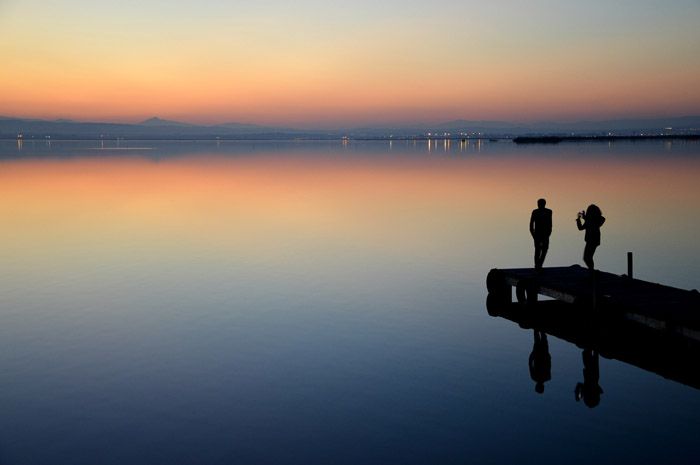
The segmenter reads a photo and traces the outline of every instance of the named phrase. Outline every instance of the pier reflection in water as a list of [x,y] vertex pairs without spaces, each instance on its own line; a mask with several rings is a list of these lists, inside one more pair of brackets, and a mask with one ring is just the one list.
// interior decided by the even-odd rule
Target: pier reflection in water
[[533,306],[516,303],[499,302],[495,299],[488,299],[487,304],[488,313],[494,317],[499,317],[512,321],[525,330],[533,330],[535,339],[529,362],[531,376],[537,383],[536,391],[543,392],[541,384],[551,379],[552,358],[556,366],[556,354],[550,355],[547,334],[575,345],[582,350],[583,381],[572,381],[574,398],[592,408],[600,403],[603,390],[600,384],[601,373],[599,367],[599,357],[617,360],[700,390],[700,372],[696,361],[700,359],[700,345],[687,339],[675,336],[668,332],[658,332],[636,323],[621,319],[616,312],[597,312],[591,309],[553,300],[540,302]]

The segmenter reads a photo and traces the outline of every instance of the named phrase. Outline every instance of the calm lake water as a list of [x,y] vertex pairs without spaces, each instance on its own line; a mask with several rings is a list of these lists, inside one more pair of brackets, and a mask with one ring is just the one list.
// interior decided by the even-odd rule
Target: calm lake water
[[486,276],[490,268],[531,266],[533,250],[527,222],[539,196],[554,210],[554,230],[545,266],[580,264],[584,241],[575,224],[576,212],[595,202],[607,217],[595,266],[616,273],[626,272],[626,251],[635,252],[635,276],[688,289],[700,287],[700,143],[633,142],[517,146],[508,141],[430,142],[119,142],[68,142],[3,141],[0,146],[0,464],[261,464],[636,463],[697,463],[700,452],[700,391],[614,359],[600,358],[600,402],[594,409],[575,399],[575,386],[583,381],[581,348],[550,336],[551,379],[538,395],[528,367],[534,333],[486,312]]

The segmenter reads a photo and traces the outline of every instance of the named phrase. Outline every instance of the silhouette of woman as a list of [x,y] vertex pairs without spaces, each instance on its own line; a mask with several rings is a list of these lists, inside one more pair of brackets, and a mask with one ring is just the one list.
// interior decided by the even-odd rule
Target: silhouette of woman
[[599,207],[594,204],[590,204],[585,212],[579,212],[576,220],[577,226],[579,230],[586,230],[585,235],[585,240],[586,244],[584,250],[583,259],[585,263],[590,270],[594,270],[594,265],[593,256],[597,247],[600,245],[600,227],[604,224],[605,220]]
[[584,349],[582,353],[583,363],[584,367],[583,371],[584,383],[577,383],[575,390],[575,398],[577,402],[582,399],[587,407],[592,408],[596,407],[600,402],[603,391],[599,384],[599,356],[597,351],[590,349]]

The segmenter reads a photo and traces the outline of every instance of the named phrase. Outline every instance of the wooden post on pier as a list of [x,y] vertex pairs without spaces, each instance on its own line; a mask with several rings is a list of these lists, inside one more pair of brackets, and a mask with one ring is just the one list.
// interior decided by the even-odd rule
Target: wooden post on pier
[[628,271],[627,274],[630,279],[634,279],[633,272],[633,253],[631,252],[627,252],[627,267]]

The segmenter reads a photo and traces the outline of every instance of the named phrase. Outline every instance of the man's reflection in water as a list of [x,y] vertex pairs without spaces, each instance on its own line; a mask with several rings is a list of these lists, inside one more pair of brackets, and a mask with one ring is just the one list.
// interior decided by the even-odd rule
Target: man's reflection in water
[[577,402],[583,398],[584,404],[590,408],[596,407],[600,402],[600,398],[603,390],[599,385],[599,357],[598,352],[591,349],[584,349],[582,355],[584,368],[583,373],[584,383],[577,383],[575,390],[575,397]]
[[529,358],[529,365],[530,375],[532,379],[536,384],[534,390],[540,394],[544,392],[544,382],[551,380],[551,358],[548,347],[547,334],[541,331],[533,330],[534,340],[533,349]]

